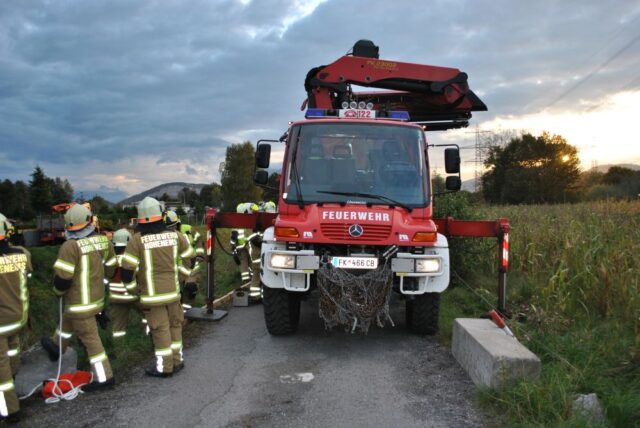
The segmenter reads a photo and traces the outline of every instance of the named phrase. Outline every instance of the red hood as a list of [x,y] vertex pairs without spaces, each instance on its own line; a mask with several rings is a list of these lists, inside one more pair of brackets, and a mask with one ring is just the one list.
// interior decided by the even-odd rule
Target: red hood
[[[411,242],[416,232],[436,232],[436,227],[434,223],[429,217],[430,209],[416,209],[410,213],[404,208],[390,208],[384,205],[368,207],[364,205],[356,204],[341,206],[337,204],[324,204],[320,206],[313,204],[306,206],[301,210],[294,206],[289,205],[290,209],[281,211],[275,223],[275,227],[293,227],[297,229],[299,238],[285,238],[289,241],[314,243],[339,244],[389,245],[395,244],[404,246],[408,245],[433,246],[434,242]],[[356,234],[360,231],[361,236],[353,236],[349,230],[354,225],[352,232]]]

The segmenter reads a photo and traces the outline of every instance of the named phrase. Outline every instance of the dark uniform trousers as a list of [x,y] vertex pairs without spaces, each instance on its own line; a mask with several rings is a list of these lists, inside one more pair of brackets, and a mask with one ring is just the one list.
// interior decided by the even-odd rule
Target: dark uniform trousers
[[154,344],[156,360],[156,370],[159,372],[172,373],[175,366],[180,365],[183,361],[182,328],[184,317],[184,312],[180,301],[176,301],[165,305],[151,306],[142,308],[144,315],[148,322]]
[[62,353],[64,353],[74,333],[86,349],[94,376],[93,381],[102,383],[112,378],[113,376],[112,370],[98,332],[96,320],[93,314],[87,317],[75,318],[64,314],[62,321],[62,331],[57,330],[52,339],[58,345],[59,335],[62,337]]
[[9,336],[0,336],[0,415],[5,417],[19,411],[19,402],[16,393],[13,378],[17,373],[19,366],[19,337],[17,333]]

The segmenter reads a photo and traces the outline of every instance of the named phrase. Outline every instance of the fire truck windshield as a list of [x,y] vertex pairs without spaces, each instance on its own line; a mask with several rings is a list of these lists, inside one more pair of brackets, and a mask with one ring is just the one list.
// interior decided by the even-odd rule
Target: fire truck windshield
[[300,125],[293,129],[286,165],[285,200],[290,203],[302,204],[315,203],[352,203],[398,205],[409,209],[429,205],[427,164],[424,154],[423,132],[414,127],[381,123],[318,122]]

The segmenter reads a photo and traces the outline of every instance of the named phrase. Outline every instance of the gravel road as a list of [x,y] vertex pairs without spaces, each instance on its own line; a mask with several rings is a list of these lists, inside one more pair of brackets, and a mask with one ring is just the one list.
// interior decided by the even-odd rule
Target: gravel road
[[392,315],[397,327],[373,328],[367,336],[326,330],[317,315],[317,302],[303,302],[300,328],[295,336],[287,337],[271,337],[265,330],[261,305],[231,309],[229,315],[220,323],[199,323],[189,327],[193,332],[185,350],[186,368],[170,379],[145,378],[140,368],[132,369],[130,375],[116,374],[118,385],[115,390],[84,395],[74,401],[45,406],[41,400],[33,399],[24,404],[23,426],[53,426],[172,427],[483,427],[484,416],[472,405],[474,387],[447,349],[431,338],[422,338],[409,334],[404,327],[404,305],[399,302],[392,304]]

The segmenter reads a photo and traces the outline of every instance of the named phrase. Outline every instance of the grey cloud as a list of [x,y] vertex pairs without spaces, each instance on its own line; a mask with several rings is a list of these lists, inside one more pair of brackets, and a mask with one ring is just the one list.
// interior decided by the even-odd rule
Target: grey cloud
[[[593,1],[512,3],[507,1],[410,2],[364,1],[322,3],[312,14],[295,22],[282,34],[284,17],[297,13],[294,0],[254,1],[245,6],[236,1],[122,1],[0,2],[0,141],[6,160],[0,162],[3,175],[24,179],[38,161],[58,171],[96,159],[110,165],[115,159],[155,157],[157,166],[183,161],[195,163],[190,169],[216,171],[227,144],[244,139],[278,138],[289,120],[301,119],[299,107],[304,97],[303,80],[309,68],[334,60],[347,51],[356,39],[369,38],[379,44],[384,58],[457,67],[469,73],[472,87],[481,94],[491,111],[475,115],[477,121],[544,108],[578,80],[586,76],[636,35],[640,4],[623,1],[606,2]],[[631,83],[640,88],[637,71],[640,46],[637,42],[593,77],[587,83],[555,104],[554,109],[573,108],[580,99],[596,100]],[[114,173],[138,174],[133,169]],[[180,168],[188,180],[189,168]]]

